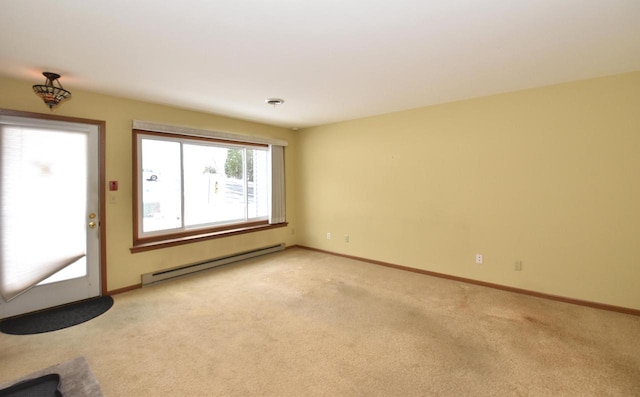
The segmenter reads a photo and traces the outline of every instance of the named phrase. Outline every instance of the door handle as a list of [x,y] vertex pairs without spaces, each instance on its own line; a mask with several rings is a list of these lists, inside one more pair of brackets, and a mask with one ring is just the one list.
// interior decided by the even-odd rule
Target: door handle
[[94,229],[97,225],[97,223],[93,221],[91,221],[90,223],[89,221],[89,225],[88,223],[89,228]]

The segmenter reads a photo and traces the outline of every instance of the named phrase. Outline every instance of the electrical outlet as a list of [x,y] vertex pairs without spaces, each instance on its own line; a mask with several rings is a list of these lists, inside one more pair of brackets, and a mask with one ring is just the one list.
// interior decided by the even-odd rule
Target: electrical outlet
[[331,233],[329,232],[327,232],[326,235],[327,240],[331,240]]
[[483,264],[483,255],[481,254],[476,254],[476,258],[475,260],[476,264]]
[[349,243],[349,235],[345,235],[344,237],[344,241],[345,243]]
[[514,262],[514,270],[517,271],[522,271],[522,261],[518,260]]

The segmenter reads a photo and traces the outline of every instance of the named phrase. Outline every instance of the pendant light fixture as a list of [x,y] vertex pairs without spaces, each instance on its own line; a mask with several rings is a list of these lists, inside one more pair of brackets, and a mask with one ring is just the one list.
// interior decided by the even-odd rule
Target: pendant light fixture
[[[44,102],[51,110],[62,101],[70,97],[71,93],[63,88],[59,81],[60,75],[50,72],[43,72],[43,74],[46,78],[45,84],[38,85],[34,85],[33,89],[36,94],[41,97]],[[53,85],[55,81],[58,86]]]

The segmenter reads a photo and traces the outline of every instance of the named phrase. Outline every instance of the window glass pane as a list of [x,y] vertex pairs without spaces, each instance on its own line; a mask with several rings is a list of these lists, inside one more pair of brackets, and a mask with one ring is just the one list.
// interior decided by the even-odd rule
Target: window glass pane
[[173,136],[165,137],[160,134],[144,134],[140,133],[137,140],[139,161],[137,172],[142,174],[139,180],[138,224],[139,228],[134,239],[155,238],[163,234],[192,234],[196,230],[225,230],[228,225],[239,225],[248,222],[269,220],[270,176],[270,164],[269,147],[246,146],[241,143],[203,139],[192,139]]
[[141,139],[142,169],[142,231],[146,232],[182,228],[181,209],[181,184],[180,143],[172,141],[163,141],[151,139]]
[[224,209],[229,219],[245,219],[245,192],[244,169],[244,149],[238,148],[226,148],[225,171],[225,176],[222,189],[224,197]]
[[267,150],[261,149],[247,149],[248,173],[248,215],[249,219],[256,218],[264,218],[268,216],[268,195]]
[[244,221],[244,189],[242,153],[244,149],[215,146],[211,146],[185,143],[183,147],[184,153],[184,170],[185,224],[188,228],[210,224],[219,224]]

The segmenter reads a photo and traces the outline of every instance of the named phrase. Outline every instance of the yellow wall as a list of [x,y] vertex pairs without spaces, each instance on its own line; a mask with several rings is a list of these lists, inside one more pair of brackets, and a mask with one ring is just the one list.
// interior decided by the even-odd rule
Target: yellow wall
[[[289,146],[285,149],[286,175],[287,180],[295,179],[295,167],[296,135],[290,130],[254,123],[147,103],[74,90],[72,86],[68,88],[73,92],[73,98],[54,110],[53,114],[64,116],[102,120],[106,121],[106,180],[119,180],[119,191],[110,194],[115,195],[116,203],[107,200],[106,210],[107,232],[107,290],[115,290],[139,284],[141,274],[281,242],[291,245],[294,237],[291,232],[295,223],[295,201],[293,197],[293,184],[288,183],[286,194],[288,227],[145,252],[133,254],[128,250],[132,245],[132,139],[131,125],[133,119],[204,129],[270,137],[289,141]],[[0,77],[1,94],[0,99],[0,108],[43,113],[51,113],[31,89],[31,85],[38,83]]]
[[[640,77],[640,72],[534,89],[311,128],[300,132],[298,143],[299,177],[296,181],[299,244],[325,250],[566,297],[640,309]],[[484,265],[475,265],[475,253],[484,254]],[[514,271],[514,261],[522,260],[523,271]],[[326,232],[332,232],[332,240],[326,240]],[[350,242],[344,242],[344,234],[349,234]]]
[[[142,102],[73,90],[73,98],[54,111],[57,115],[103,120],[107,122],[106,179],[120,181],[115,204],[106,203],[107,232],[108,290],[115,290],[140,283],[140,274],[284,241],[346,254],[557,295],[632,308],[640,310],[640,122],[640,72],[482,98],[306,129],[297,133],[280,128]],[[206,129],[259,135],[287,140],[286,161],[288,227],[135,254],[129,252],[132,242],[131,121],[135,119]],[[50,113],[30,89],[34,82],[0,78],[0,108]],[[484,255],[484,265],[474,264],[476,252]],[[522,272],[512,270],[516,259],[523,262]],[[344,243],[344,234],[350,235],[350,243]]]

